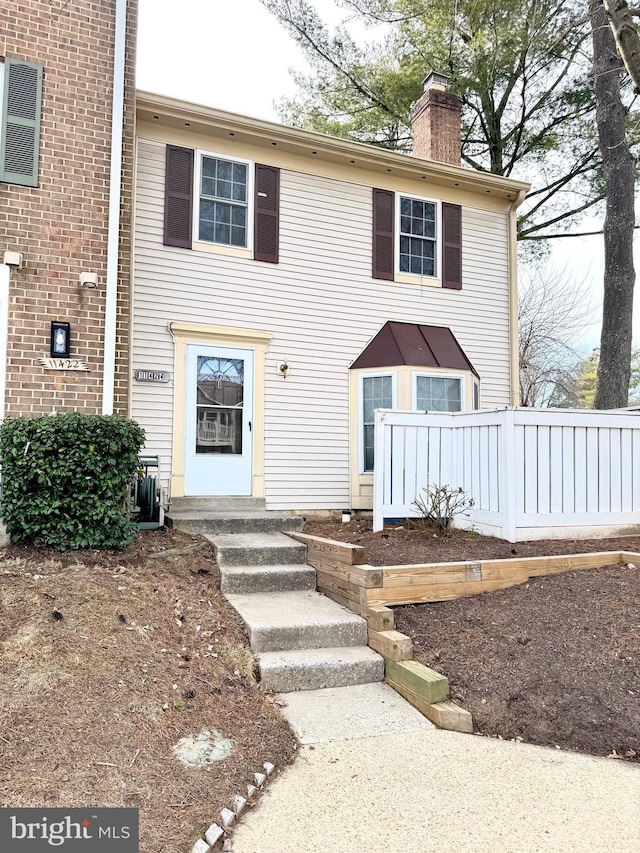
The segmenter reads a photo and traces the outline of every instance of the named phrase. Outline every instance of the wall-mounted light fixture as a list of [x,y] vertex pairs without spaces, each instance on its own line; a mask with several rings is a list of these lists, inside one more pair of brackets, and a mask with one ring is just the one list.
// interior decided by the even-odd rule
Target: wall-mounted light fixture
[[51,321],[50,348],[50,357],[68,358],[70,354],[70,324],[67,322],[59,322]]
[[22,253],[15,251],[5,251],[3,257],[3,261],[6,266],[12,267],[19,270],[23,268],[23,262],[24,258]]
[[81,272],[79,276],[79,282],[81,287],[85,287],[89,289],[94,289],[97,285],[97,274],[88,272]]
[[284,361],[279,362],[277,366],[277,370],[278,374],[285,378],[287,377],[289,366],[287,360],[282,360]]

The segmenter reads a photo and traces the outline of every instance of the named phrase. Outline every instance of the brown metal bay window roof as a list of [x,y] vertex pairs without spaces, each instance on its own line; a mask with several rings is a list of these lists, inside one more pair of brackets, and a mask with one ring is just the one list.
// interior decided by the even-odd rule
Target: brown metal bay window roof
[[434,368],[448,368],[472,372],[479,376],[451,331],[448,327],[388,321],[382,328],[353,363],[351,369],[386,367],[407,365]]

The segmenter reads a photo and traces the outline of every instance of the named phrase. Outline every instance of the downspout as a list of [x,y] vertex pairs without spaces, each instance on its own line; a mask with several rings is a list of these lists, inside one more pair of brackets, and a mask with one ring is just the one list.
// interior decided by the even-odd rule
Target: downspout
[[120,219],[123,131],[126,40],[127,0],[116,0],[112,123],[107,258],[104,333],[103,390],[102,415],[109,415],[113,413],[115,377],[116,331]]
[[509,256],[509,335],[510,357],[510,406],[516,406],[520,405],[519,372],[519,345],[518,322],[518,286],[517,263],[517,223],[516,210],[523,202],[527,194],[527,190],[520,190],[516,198],[509,207],[509,232],[508,236]]
[[4,264],[0,264],[0,422],[4,419],[6,412],[6,384],[7,362],[7,349],[9,302],[10,272],[10,267]]

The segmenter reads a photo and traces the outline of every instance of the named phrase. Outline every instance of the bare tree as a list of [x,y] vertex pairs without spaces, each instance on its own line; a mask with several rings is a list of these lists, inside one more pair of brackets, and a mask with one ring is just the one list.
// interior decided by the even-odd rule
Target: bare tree
[[579,403],[578,374],[585,357],[581,344],[585,329],[594,319],[595,310],[586,283],[572,280],[567,270],[557,270],[541,267],[525,268],[519,299],[518,321],[519,329],[519,368],[521,405],[528,407],[577,407]]

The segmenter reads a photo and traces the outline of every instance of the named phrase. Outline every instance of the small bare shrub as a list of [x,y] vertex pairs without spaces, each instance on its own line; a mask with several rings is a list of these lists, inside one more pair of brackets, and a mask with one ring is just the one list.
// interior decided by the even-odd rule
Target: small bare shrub
[[474,499],[468,497],[461,487],[453,488],[448,485],[437,485],[433,484],[422,489],[423,495],[417,497],[413,504],[417,508],[424,523],[432,525],[441,533],[448,529],[451,520],[457,515],[474,506]]

